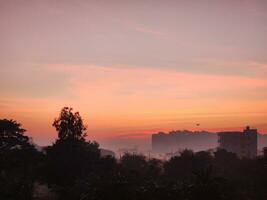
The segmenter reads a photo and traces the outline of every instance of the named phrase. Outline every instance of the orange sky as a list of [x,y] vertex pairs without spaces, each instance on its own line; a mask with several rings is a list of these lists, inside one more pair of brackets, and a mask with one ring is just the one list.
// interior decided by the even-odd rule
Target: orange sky
[[[247,125],[252,125],[262,131],[266,131],[266,120],[267,112],[266,95],[257,91],[267,87],[267,80],[247,77],[182,73],[172,70],[140,68],[130,68],[126,66],[101,66],[45,65],[40,67],[47,73],[62,73],[70,76],[65,86],[68,89],[58,96],[34,97],[23,97],[9,96],[9,98],[2,97],[0,114],[4,117],[18,119],[34,138],[47,141],[56,136],[51,124],[63,106],[71,106],[81,114],[88,126],[89,137],[96,139],[106,137],[112,137],[125,134],[149,133],[161,130],[182,129],[191,129],[220,130],[232,128],[241,128]],[[200,123],[201,127],[196,127],[196,123]]]
[[54,1],[0,1],[0,25],[1,31],[0,44],[0,118],[13,118],[20,122],[37,143],[43,145],[53,142],[57,134],[51,125],[63,106],[69,106],[80,112],[88,128],[89,138],[98,140],[123,136],[132,137],[142,137],[157,131],[177,129],[208,130],[213,131],[234,129],[239,130],[248,125],[258,128],[261,133],[267,133],[267,59],[266,55],[267,39],[267,3],[259,0],[249,1],[180,1],[167,3],[163,1],[151,1],[135,3],[131,1],[73,1],[58,2]]

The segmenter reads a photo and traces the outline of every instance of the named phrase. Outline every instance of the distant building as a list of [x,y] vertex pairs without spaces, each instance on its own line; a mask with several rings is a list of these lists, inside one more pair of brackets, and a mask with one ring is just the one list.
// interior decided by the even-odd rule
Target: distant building
[[106,149],[102,149],[101,147],[100,152],[100,154],[102,157],[109,156],[115,157],[115,153],[113,151]]
[[256,156],[257,156],[257,138],[258,132],[257,134],[257,129],[250,129],[250,127],[246,127],[246,129],[242,132],[220,132],[218,133],[219,141],[218,139],[219,145],[219,147],[224,149],[230,152],[236,153],[239,157],[243,157],[252,158]]
[[174,153],[180,150],[185,149],[191,149],[195,151],[207,150],[209,149],[216,148],[217,146],[217,139],[218,141],[217,134],[204,131],[194,131],[196,132],[186,130],[180,131],[182,130],[178,131],[172,131],[168,133],[161,132],[152,135],[152,149],[153,153],[162,154],[170,153]]

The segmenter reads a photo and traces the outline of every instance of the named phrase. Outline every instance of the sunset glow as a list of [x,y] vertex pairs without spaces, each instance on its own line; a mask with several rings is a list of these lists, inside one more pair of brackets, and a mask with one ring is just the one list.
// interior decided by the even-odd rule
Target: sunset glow
[[72,1],[64,4],[57,1],[28,1],[0,1],[0,27],[1,31],[0,42],[0,118],[11,118],[20,122],[37,144],[43,145],[53,142],[57,134],[51,124],[63,106],[73,107],[75,111],[79,111],[88,127],[88,138],[96,140],[125,137],[142,138],[154,132],[177,129],[218,131],[223,130],[242,130],[244,126],[249,125],[258,129],[260,133],[267,133],[267,11],[267,4],[263,1],[210,1],[206,4],[177,1],[167,4],[162,1],[149,1],[145,3],[129,3],[135,1],[109,1],[105,2],[91,1]]

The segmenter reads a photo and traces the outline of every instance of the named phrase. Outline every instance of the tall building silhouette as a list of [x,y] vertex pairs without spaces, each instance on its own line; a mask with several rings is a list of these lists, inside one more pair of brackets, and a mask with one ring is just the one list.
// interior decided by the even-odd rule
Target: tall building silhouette
[[221,148],[234,153],[238,155],[240,157],[252,158],[256,156],[257,156],[257,138],[258,132],[257,134],[257,129],[252,129],[248,126],[243,132],[220,132],[218,133],[219,141],[218,139],[219,144],[219,148]]
[[217,134],[204,131],[193,131],[183,130],[179,130],[177,131],[172,131],[168,133],[160,132],[156,134],[152,134],[152,149],[154,153],[164,154],[167,153],[174,153],[180,150],[185,149],[191,149],[195,151],[199,151],[203,150],[212,149],[217,147]]

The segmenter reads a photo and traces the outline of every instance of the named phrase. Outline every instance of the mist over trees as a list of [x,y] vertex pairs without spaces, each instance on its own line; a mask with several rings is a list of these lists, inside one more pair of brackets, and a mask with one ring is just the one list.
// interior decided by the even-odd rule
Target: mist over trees
[[[127,153],[118,159],[111,156],[101,156],[99,145],[95,142],[86,140],[86,128],[79,113],[73,112],[72,108],[64,107],[52,124],[58,132],[58,136],[54,143],[46,147],[40,152],[35,148],[22,125],[13,120],[0,119],[0,199],[9,200],[29,200],[33,199],[40,200],[56,199],[61,200],[106,200],[110,199],[123,200],[197,200],[201,199],[210,200],[267,200],[267,194],[266,188],[267,182],[267,148],[264,149],[264,154],[253,159],[238,158],[235,154],[218,148],[215,152],[207,151],[194,152],[190,150],[184,150],[178,155],[167,160],[161,160],[146,157],[140,154],[131,154]],[[41,186],[47,188],[47,194],[39,195]]]

